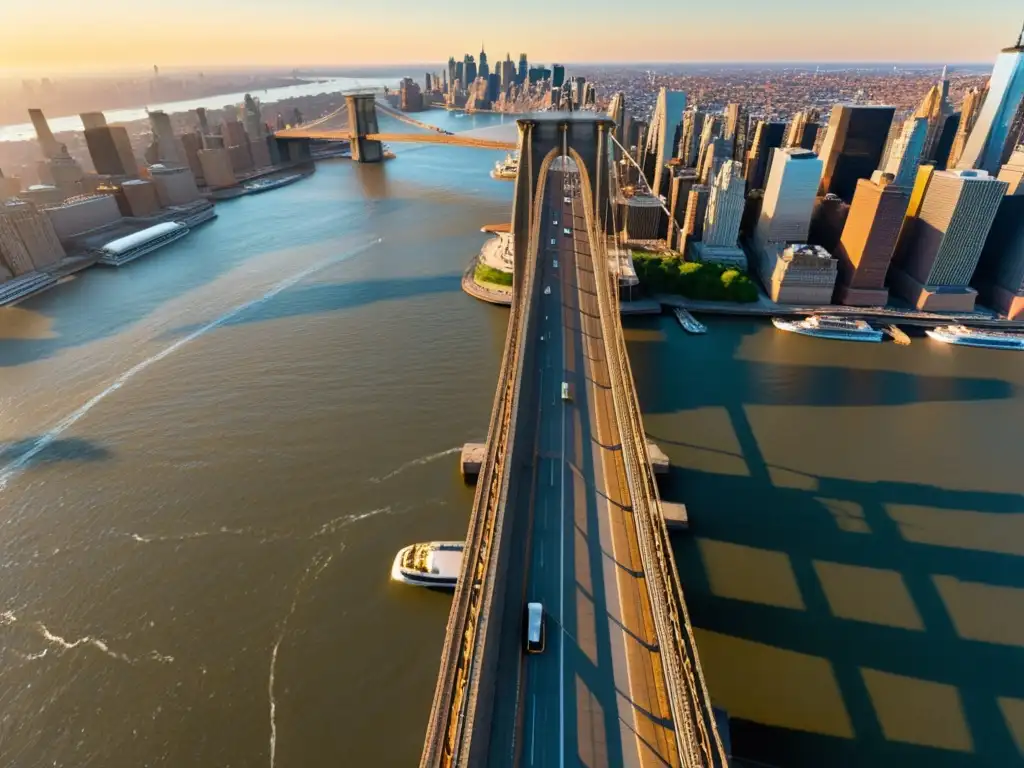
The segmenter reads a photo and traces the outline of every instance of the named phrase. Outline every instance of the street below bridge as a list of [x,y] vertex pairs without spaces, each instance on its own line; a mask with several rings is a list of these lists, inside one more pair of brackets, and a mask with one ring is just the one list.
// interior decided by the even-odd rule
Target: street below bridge
[[[600,323],[593,260],[580,197],[564,192],[562,172],[550,172],[542,211],[536,280],[540,282],[533,342],[537,346],[534,387],[535,404],[520,417],[536,420],[533,465],[517,470],[522,508],[514,510],[513,547],[505,606],[488,766],[658,766],[679,764],[663,673],[633,521]],[[543,653],[524,655],[524,606],[528,601],[544,604],[546,644]],[[571,399],[563,399],[563,381]]]

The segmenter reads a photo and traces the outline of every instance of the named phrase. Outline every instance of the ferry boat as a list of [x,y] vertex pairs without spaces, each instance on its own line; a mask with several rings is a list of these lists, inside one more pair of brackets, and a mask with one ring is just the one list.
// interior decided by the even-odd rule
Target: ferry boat
[[961,325],[947,325],[925,330],[928,336],[940,342],[951,344],[1002,349],[1009,349],[1020,350],[1024,349],[1024,334],[1004,332],[977,328],[971,328]]
[[515,180],[518,173],[519,158],[512,153],[508,153],[504,161],[495,163],[495,168],[491,173],[492,178],[504,180]]
[[801,320],[789,320],[777,317],[772,319],[774,326],[781,330],[816,337],[843,340],[881,342],[883,335],[881,331],[874,328],[862,320],[829,315],[814,315]]
[[130,262],[148,253],[186,236],[190,231],[188,227],[180,222],[164,222],[110,242],[103,246],[100,250],[99,264],[121,266]]
[[391,579],[412,585],[436,588],[454,589],[460,572],[465,543],[456,541],[440,542],[418,543],[406,547],[399,551],[394,560],[391,571]]
[[673,312],[679,323],[686,332],[693,334],[702,334],[706,332],[706,327],[694,318],[690,312],[683,308],[675,307]]
[[256,194],[268,191],[292,184],[304,177],[304,174],[292,174],[274,179],[263,179],[246,183],[242,186],[248,194]]

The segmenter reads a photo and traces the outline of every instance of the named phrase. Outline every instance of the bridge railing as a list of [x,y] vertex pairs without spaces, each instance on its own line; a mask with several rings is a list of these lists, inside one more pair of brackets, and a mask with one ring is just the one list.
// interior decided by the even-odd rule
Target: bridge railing
[[613,401],[622,437],[622,448],[639,544],[666,681],[679,752],[685,768],[714,768],[727,765],[727,757],[715,722],[711,701],[703,676],[677,570],[661,508],[659,492],[650,466],[645,433],[622,328],[616,275],[610,271],[604,234],[588,209],[587,221],[594,272],[597,277],[599,312],[611,376]]

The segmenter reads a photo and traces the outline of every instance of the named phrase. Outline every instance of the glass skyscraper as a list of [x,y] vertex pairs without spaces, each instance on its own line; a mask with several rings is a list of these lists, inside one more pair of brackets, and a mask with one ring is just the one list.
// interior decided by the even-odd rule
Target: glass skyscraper
[[833,193],[847,203],[851,203],[858,179],[869,178],[879,166],[895,111],[893,106],[836,105],[832,110],[821,154],[823,165],[820,194]]
[[1017,45],[1003,50],[997,59],[992,72],[988,91],[956,166],[957,169],[978,168],[993,174],[998,172],[1009,136],[1011,125],[1024,95],[1024,46],[1019,38]]

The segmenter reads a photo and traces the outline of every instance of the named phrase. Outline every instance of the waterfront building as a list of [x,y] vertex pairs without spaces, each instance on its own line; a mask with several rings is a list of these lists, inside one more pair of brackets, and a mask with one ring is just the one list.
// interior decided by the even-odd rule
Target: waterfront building
[[47,161],[49,176],[52,180],[54,185],[61,193],[62,199],[83,193],[83,182],[85,178],[84,172],[80,165],[67,151],[65,146],[61,144],[61,154]]
[[909,232],[900,236],[907,241],[901,251],[898,268],[893,270],[891,285],[916,308],[949,311],[969,311],[973,309],[977,292],[969,286],[990,229],[1008,185],[992,177],[984,170],[963,169],[954,171],[934,171],[924,192],[917,215],[908,222]]
[[1003,197],[980,257],[974,284],[989,306],[1015,320],[1024,319],[1024,194],[1008,194]]
[[31,185],[18,197],[30,202],[40,208],[42,208],[52,205],[59,205],[67,196],[62,191],[52,184],[38,184],[36,185]]
[[736,247],[745,206],[745,182],[740,161],[729,159],[723,163],[709,192],[704,223],[700,242],[694,243],[694,255],[697,260],[728,264],[746,269],[746,259],[742,249]]
[[250,140],[257,140],[263,138],[266,134],[266,129],[262,119],[260,103],[258,99],[253,97],[248,93],[244,95],[243,110],[243,123]]
[[888,300],[888,291],[884,285],[910,198],[910,187],[897,185],[891,175],[876,172],[873,180],[859,179],[839,241],[833,253],[838,262],[837,303],[860,306],[884,306]]
[[977,168],[992,174],[997,173],[1004,158],[1004,152],[1011,138],[1010,129],[1024,96],[1024,31],[1015,46],[1004,49],[997,58],[989,82],[988,91],[956,165],[957,169]]
[[772,152],[771,168],[767,179],[762,206],[756,232],[759,243],[769,243],[806,242],[822,166],[821,160],[811,151],[798,148],[774,148]]
[[158,162],[171,165],[183,166],[187,164],[180,142],[174,134],[169,116],[161,110],[148,113]]
[[745,176],[749,189],[763,189],[768,170],[768,164],[774,150],[782,145],[785,128],[785,123],[766,121],[757,122],[754,132],[750,151],[746,159]]
[[183,147],[187,164],[198,184],[203,185],[203,177],[202,170],[198,155],[199,150],[203,148],[203,140],[201,135],[197,132],[182,134],[179,138]]
[[0,252],[14,276],[55,265],[65,257],[65,253],[49,218],[31,202],[18,200],[5,203],[0,207]]
[[78,196],[65,201],[60,205],[47,208],[44,212],[49,219],[58,238],[65,239],[118,222],[123,217],[114,195],[108,194]]
[[636,194],[626,199],[624,227],[626,240],[635,241],[652,241],[658,239],[659,230],[664,213],[662,209],[660,200],[654,196],[646,194]]
[[197,201],[200,196],[194,177],[190,169],[186,167],[170,167],[159,165],[150,166],[149,170],[156,189],[157,195],[162,207],[185,205]]
[[62,145],[57,142],[50,129],[42,111],[38,109],[29,109],[28,112],[36,134],[38,143],[45,159],[52,159],[62,154]]
[[997,179],[1004,181],[1008,184],[1007,195],[1024,195],[1024,144],[1017,147],[1005,164],[1001,167]]
[[811,220],[808,242],[823,247],[831,253],[835,255],[851,206],[833,194],[830,193],[816,200]]
[[203,176],[207,186],[212,189],[231,187],[237,185],[237,180],[232,163],[230,151],[226,149],[208,149],[200,150],[198,154]]
[[123,182],[120,186],[119,192],[116,196],[119,208],[123,216],[138,217],[145,217],[153,215],[160,209],[160,205],[156,190],[155,184],[151,181],[140,179],[131,179]]
[[400,109],[407,112],[414,111],[422,111],[424,107],[423,95],[418,85],[412,79],[407,77],[402,79],[400,83]]
[[899,135],[892,144],[884,168],[884,172],[892,175],[894,184],[908,188],[913,185],[922,156],[925,151],[929,128],[929,121],[924,117],[916,117],[912,116],[906,120]]
[[762,251],[760,261],[760,272],[762,281],[772,301],[782,304],[826,305],[831,303],[837,274],[837,262],[822,246],[798,243],[789,245],[780,251],[774,248]]
[[833,108],[821,150],[822,170],[820,189],[822,195],[831,192],[847,202],[851,202],[858,178],[868,178],[879,166],[895,111],[894,107],[841,104]]
[[[944,65],[939,82],[931,87],[922,100],[912,117],[924,119],[926,124],[922,147],[921,157],[925,160],[934,162],[938,161],[938,153],[939,143],[947,123],[954,111],[948,97],[949,87],[946,68]],[[897,174],[897,183],[901,183]]]
[[271,165],[272,161],[270,147],[272,140],[269,143],[267,137],[262,139],[251,141],[249,147],[249,153],[252,158],[254,169],[264,168]]
[[97,174],[117,176],[138,176],[138,166],[127,130],[122,126],[94,126],[85,129],[84,135],[89,153]]
[[493,72],[488,75],[486,92],[487,94],[487,101],[493,104],[499,97],[501,90],[501,75],[497,72]]
[[663,86],[659,91],[644,150],[644,160],[641,165],[655,195],[660,193],[665,167],[677,144],[676,132],[686,106],[686,94],[678,91],[670,91]]
[[0,203],[17,196],[21,191],[22,184],[20,178],[16,177],[6,177],[0,171]]
[[693,107],[684,111],[681,126],[681,137],[677,151],[677,155],[685,167],[695,167],[698,157],[705,116],[702,112]]
[[[482,42],[479,57],[478,77],[488,80],[490,73],[489,62]],[[426,85],[426,89],[430,91],[429,79]]]

